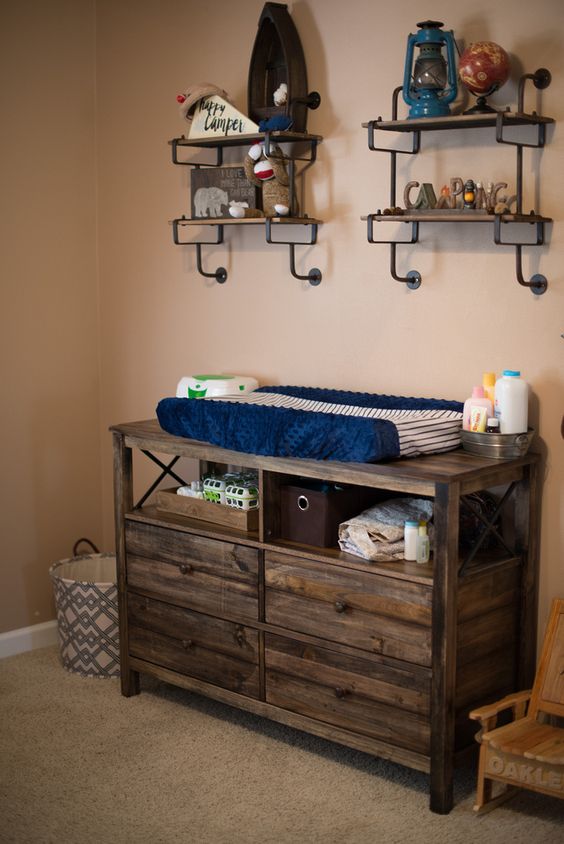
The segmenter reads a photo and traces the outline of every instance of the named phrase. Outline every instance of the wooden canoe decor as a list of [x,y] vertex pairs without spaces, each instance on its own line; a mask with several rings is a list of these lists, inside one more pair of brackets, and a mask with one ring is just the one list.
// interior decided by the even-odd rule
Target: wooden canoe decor
[[[248,81],[248,116],[257,123],[279,116],[293,118],[292,131],[306,132],[307,107],[318,107],[319,94],[308,95],[306,64],[300,39],[298,33],[285,4],[268,2],[264,6],[258,24],[258,30],[251,57]],[[287,88],[286,101],[279,105],[275,105],[274,94],[279,89],[281,84],[285,84]],[[317,105],[310,104],[310,96],[314,98]]]

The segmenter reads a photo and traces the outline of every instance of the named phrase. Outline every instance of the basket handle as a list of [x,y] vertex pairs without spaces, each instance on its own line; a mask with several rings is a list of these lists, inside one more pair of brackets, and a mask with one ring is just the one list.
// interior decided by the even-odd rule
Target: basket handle
[[99,550],[93,542],[87,538],[84,537],[79,539],[74,543],[72,554],[74,556],[78,556],[77,550],[81,543],[86,543],[90,546],[94,553],[99,553]]

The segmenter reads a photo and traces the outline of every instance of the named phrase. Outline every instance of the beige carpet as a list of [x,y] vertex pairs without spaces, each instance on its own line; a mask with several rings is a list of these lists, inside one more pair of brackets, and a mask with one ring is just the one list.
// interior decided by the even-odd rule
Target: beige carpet
[[144,680],[141,695],[127,700],[120,695],[118,680],[85,679],[61,669],[55,647],[0,660],[0,841],[21,844],[123,844],[174,844],[353,844],[458,843],[527,844],[564,842],[564,801],[524,792],[486,817],[473,815],[474,767],[457,772],[454,810],[446,817],[428,811],[427,776],[284,727],[164,684]]

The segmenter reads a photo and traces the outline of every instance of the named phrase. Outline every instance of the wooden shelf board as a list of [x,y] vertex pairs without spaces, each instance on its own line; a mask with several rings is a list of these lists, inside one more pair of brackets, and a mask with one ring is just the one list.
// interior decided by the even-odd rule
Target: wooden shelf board
[[[230,146],[250,145],[256,142],[265,140],[266,133],[258,133],[256,134],[242,134],[234,136],[224,136],[209,138],[198,138],[190,139],[183,136],[168,141],[171,145],[175,142],[180,146],[199,148],[212,148]],[[302,142],[310,143],[313,141],[318,143],[323,140],[322,136],[296,132],[286,131],[276,131],[270,133],[270,139],[278,143],[291,142],[297,143]]]
[[393,215],[377,214],[362,216],[361,220],[367,221],[370,216],[377,221],[412,222],[437,222],[492,223],[499,216],[502,223],[524,223],[533,224],[541,222],[546,223],[552,222],[552,218],[542,216],[534,214],[515,214],[493,215],[474,209],[464,210],[442,210],[431,209],[423,211],[411,211],[401,215]]
[[[435,118],[420,118],[386,121],[379,119],[361,124],[367,129],[372,121],[377,129],[387,131],[405,132],[470,128],[495,127],[497,120],[497,113],[491,114],[473,114],[467,115],[461,114]],[[532,114],[509,112],[503,112],[503,125],[514,126],[534,125],[554,123],[554,119],[533,113]]]
[[[225,218],[193,218],[179,219],[175,222],[182,226],[206,226],[229,225],[264,225],[267,217],[239,219],[229,217]],[[304,217],[274,217],[269,220],[275,225],[283,224],[288,225],[320,225],[322,221],[314,218]]]

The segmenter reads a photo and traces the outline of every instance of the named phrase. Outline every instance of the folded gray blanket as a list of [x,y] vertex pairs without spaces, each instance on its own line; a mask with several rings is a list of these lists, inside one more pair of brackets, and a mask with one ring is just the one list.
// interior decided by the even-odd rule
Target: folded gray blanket
[[408,497],[402,498],[388,499],[364,511],[359,515],[348,520],[339,526],[339,547],[345,552],[374,561],[383,561],[404,558],[404,521],[409,520],[429,522],[433,513],[433,504],[430,500]]

